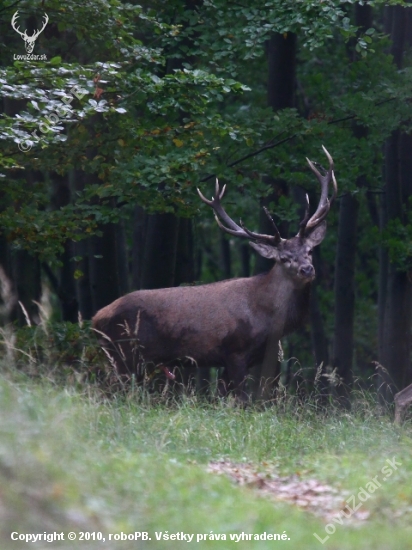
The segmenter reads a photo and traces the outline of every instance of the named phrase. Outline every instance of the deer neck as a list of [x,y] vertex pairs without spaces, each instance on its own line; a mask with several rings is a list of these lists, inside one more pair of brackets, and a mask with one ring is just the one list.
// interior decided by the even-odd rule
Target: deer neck
[[306,317],[309,305],[310,287],[310,283],[301,283],[285,275],[285,272],[282,265],[276,263],[269,272],[256,277],[255,299],[261,312],[265,312],[271,320],[273,327],[271,331],[283,335],[289,333],[303,323]]

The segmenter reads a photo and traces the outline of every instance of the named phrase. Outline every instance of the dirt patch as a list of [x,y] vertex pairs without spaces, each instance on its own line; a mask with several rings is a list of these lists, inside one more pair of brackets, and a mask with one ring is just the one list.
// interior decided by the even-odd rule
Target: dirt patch
[[264,463],[258,466],[246,463],[235,463],[228,461],[209,462],[207,470],[212,473],[225,475],[238,484],[255,490],[259,493],[274,500],[288,502],[319,516],[328,521],[341,512],[349,516],[346,521],[357,522],[368,519],[371,511],[361,508],[350,515],[346,499],[350,496],[349,492],[343,491],[312,478],[304,479],[298,474],[283,477],[276,474],[270,466]]

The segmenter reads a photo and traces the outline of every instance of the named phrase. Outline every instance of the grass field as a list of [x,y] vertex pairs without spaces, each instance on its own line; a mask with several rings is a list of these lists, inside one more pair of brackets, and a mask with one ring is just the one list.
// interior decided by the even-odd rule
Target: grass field
[[[339,411],[319,414],[309,404],[299,405],[289,400],[267,410],[234,408],[227,403],[208,404],[184,397],[179,403],[157,404],[146,395],[135,395],[107,401],[88,392],[54,386],[46,381],[36,382],[10,375],[0,379],[0,548],[71,548],[75,549],[184,548],[230,548],[348,549],[399,550],[412,548],[412,426],[395,427],[389,417],[377,415],[372,403],[363,397],[351,413]],[[11,535],[64,533],[65,541],[39,542],[11,541]],[[141,533],[137,540],[115,540],[122,537]],[[179,540],[181,533],[194,538],[189,542]],[[76,532],[76,541],[67,541],[69,532]],[[285,536],[286,540],[267,540],[274,535]],[[165,540],[165,534],[177,536],[177,540]],[[106,540],[84,540],[102,537]]]

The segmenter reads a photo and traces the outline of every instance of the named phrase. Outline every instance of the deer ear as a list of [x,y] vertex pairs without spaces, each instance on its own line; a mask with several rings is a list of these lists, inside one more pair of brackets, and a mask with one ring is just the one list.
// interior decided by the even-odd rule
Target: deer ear
[[279,257],[279,253],[277,248],[273,246],[249,241],[250,246],[256,251],[263,257],[269,259],[277,260]]
[[326,221],[322,221],[319,225],[314,228],[313,229],[305,238],[307,244],[312,248],[319,245],[323,240],[326,234],[326,230],[327,226]]

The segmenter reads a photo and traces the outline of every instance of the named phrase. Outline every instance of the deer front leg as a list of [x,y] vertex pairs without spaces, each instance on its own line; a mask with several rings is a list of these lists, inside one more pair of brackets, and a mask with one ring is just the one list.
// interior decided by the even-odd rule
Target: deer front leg
[[253,369],[253,377],[252,392],[254,400],[263,401],[267,401],[273,398],[275,388],[279,382],[280,372],[280,364],[279,359],[280,343],[278,335],[276,333],[269,336],[266,344],[264,357],[262,363]]

